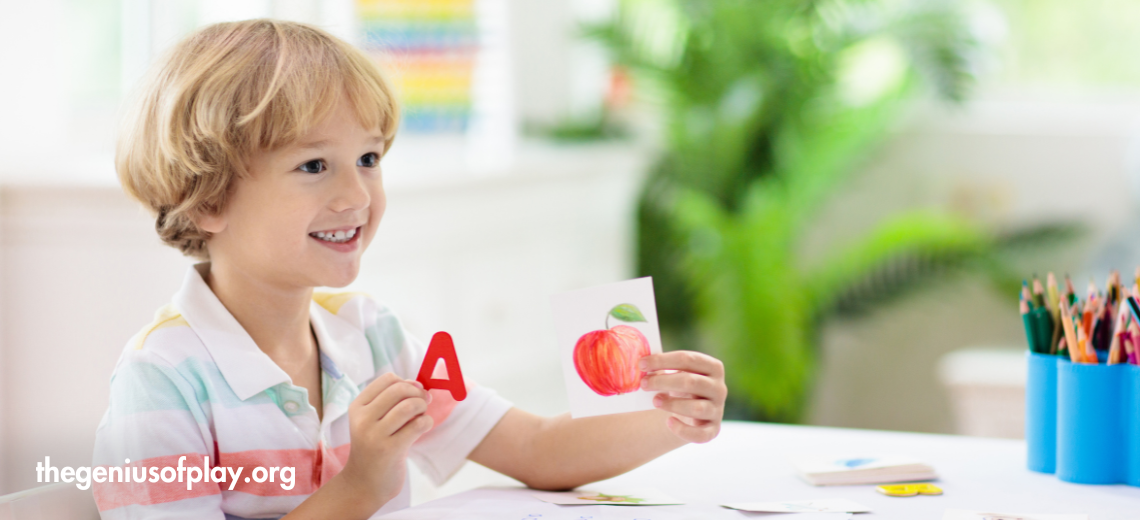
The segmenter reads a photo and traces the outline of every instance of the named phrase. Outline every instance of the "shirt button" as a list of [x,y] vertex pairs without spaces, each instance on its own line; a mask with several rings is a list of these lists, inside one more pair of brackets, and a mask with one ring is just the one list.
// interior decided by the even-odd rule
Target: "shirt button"
[[299,409],[299,404],[294,401],[286,401],[283,406],[286,412],[291,413],[296,413]]

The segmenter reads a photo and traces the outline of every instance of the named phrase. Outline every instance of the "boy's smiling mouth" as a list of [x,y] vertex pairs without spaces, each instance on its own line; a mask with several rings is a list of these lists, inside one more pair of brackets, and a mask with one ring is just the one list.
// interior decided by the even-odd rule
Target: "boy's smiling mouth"
[[356,249],[357,244],[361,235],[362,226],[352,228],[327,230],[309,233],[309,236],[320,243],[336,250],[346,252]]

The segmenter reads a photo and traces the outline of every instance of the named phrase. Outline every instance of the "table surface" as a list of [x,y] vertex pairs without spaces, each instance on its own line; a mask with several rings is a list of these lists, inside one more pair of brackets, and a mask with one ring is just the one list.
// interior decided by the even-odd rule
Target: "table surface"
[[[607,485],[626,487],[653,487],[687,502],[687,506],[632,507],[600,506],[609,509],[639,510],[648,519],[656,509],[668,518],[754,518],[758,516],[716,507],[721,503],[845,498],[872,508],[872,512],[855,516],[859,519],[941,519],[945,509],[966,509],[1005,513],[1088,514],[1091,520],[1140,519],[1140,488],[1122,485],[1097,486],[1066,483],[1053,476],[1026,470],[1024,441],[957,436],[737,422],[726,422],[719,437],[709,444],[685,446],[633,471],[586,488],[604,490]],[[941,496],[889,497],[878,494],[872,486],[813,487],[796,478],[787,457],[791,454],[823,454],[834,455],[893,454],[914,456],[934,466],[940,477]],[[411,518],[432,518],[432,514],[416,515],[412,510],[459,511],[492,503],[487,499],[533,501],[526,490],[496,489],[460,493],[407,510]]]

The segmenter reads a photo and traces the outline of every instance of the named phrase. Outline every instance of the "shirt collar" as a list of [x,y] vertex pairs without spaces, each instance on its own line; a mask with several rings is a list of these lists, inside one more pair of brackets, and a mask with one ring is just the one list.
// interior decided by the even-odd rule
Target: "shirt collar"
[[241,400],[245,400],[277,384],[290,382],[289,376],[260,349],[249,335],[220,301],[202,278],[209,269],[209,263],[199,263],[188,269],[182,287],[174,296],[173,303],[203,343],[226,381]]
[[344,319],[330,312],[313,300],[310,304],[310,321],[317,338],[322,355],[322,366],[325,372],[335,379],[339,379],[338,372],[347,375],[352,382],[358,385],[372,378],[375,372],[372,361],[371,350],[364,332]]
[[[210,269],[207,262],[197,264],[188,269],[182,287],[174,296],[173,303],[202,342],[225,379],[240,400],[245,400],[278,384],[291,382],[290,377],[259,348],[247,332],[218,299],[202,277]],[[363,333],[344,320],[332,314],[313,301],[310,306],[310,318],[322,356],[322,369],[336,380],[344,373],[356,384],[366,381],[374,374],[368,343]]]

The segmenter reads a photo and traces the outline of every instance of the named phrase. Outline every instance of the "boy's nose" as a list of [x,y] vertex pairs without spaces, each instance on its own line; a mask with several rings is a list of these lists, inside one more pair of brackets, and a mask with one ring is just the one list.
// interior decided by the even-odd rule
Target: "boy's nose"
[[335,195],[331,205],[332,210],[338,212],[349,210],[359,210],[368,207],[371,201],[371,197],[367,181],[354,168],[339,176],[335,189]]

